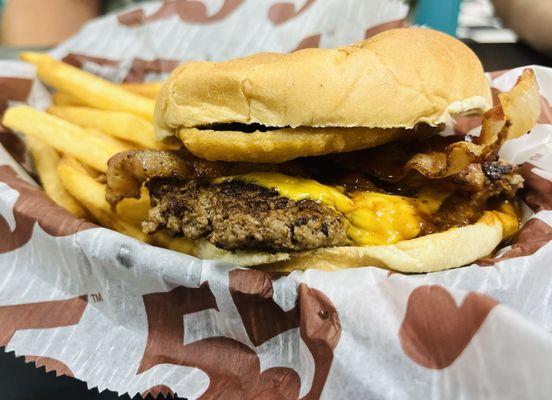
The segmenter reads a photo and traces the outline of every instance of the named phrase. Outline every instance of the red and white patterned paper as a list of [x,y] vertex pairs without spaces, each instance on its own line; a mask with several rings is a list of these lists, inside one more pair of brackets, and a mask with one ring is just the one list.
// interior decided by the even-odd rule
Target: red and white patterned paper
[[[552,335],[552,108],[552,69],[533,66],[541,87],[543,111],[539,123],[531,133],[514,140],[501,149],[502,157],[522,165],[527,188],[524,192],[524,225],[512,244],[498,252],[494,259],[458,269],[428,274],[406,275],[372,267],[327,272],[314,269],[282,275],[244,269],[216,261],[206,261],[142,243],[118,233],[76,218],[51,202],[23,171],[28,166],[23,145],[12,132],[0,131],[0,140],[18,159],[17,163],[0,145],[0,266],[3,278],[0,285],[0,345],[31,362],[87,382],[88,386],[124,393],[175,393],[185,398],[230,399],[254,398],[309,399],[365,398],[390,399],[431,398],[546,399],[552,392]],[[333,46],[360,39],[371,25],[379,25],[405,17],[402,2],[381,2],[374,12],[376,1],[293,1],[223,0],[215,2],[179,1],[147,5],[90,23],[82,32],[53,52],[59,58],[70,56],[75,64],[120,81],[132,72],[143,80],[155,77],[165,66],[154,59],[225,58],[260,50],[292,51],[305,35],[321,34],[319,44]],[[40,108],[49,100],[28,64],[0,62],[0,84],[10,104],[25,101]],[[522,69],[490,74],[495,91],[510,89]],[[227,22],[242,32],[229,32],[217,43],[212,40]],[[460,131],[477,129],[477,123],[460,120],[450,128]],[[234,24],[237,17],[246,19],[242,26]],[[258,30],[261,24],[270,24],[270,29]],[[365,12],[366,4],[371,4],[372,12]],[[198,17],[188,17],[193,9]]]

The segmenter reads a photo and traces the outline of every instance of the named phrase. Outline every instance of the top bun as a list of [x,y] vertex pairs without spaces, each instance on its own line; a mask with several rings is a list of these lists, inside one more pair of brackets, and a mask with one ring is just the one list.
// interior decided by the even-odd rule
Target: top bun
[[173,72],[158,97],[154,119],[159,138],[174,134],[180,129],[216,123],[257,123],[272,127],[335,127],[412,128],[420,122],[436,125],[446,121],[451,115],[483,112],[491,106],[491,92],[480,61],[466,45],[448,35],[425,28],[405,28],[386,31],[354,45],[335,49],[306,49],[287,54],[263,53],[224,62],[187,62]]

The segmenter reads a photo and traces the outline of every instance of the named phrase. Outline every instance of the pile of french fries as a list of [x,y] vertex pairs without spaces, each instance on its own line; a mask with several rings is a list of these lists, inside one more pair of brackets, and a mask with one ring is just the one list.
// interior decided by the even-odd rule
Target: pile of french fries
[[156,141],[152,123],[155,100],[162,83],[124,84],[115,84],[55,59],[44,53],[21,53],[21,59],[36,66],[39,79],[55,91],[52,96],[53,105],[44,112],[23,105],[9,108],[5,113],[2,121],[3,125],[25,136],[44,190],[51,199],[80,218],[85,218],[145,242],[187,253],[191,253],[192,245],[187,240],[171,238],[163,233],[148,236],[142,232],[140,225],[146,218],[149,207],[149,196],[145,188],[140,199],[125,199],[114,209],[105,201],[105,188],[107,161],[118,152],[134,149],[162,149],[168,146]]

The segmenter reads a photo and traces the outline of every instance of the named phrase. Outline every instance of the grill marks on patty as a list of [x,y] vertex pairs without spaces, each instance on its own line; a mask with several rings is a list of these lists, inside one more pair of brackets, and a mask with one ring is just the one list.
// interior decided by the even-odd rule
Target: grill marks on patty
[[[106,198],[113,206],[123,198],[139,196],[143,181],[150,190],[152,206],[148,220],[143,225],[146,234],[164,230],[176,236],[184,236],[191,239],[205,238],[218,247],[231,250],[299,251],[317,248],[352,244],[346,236],[347,222],[345,217],[330,207],[310,200],[295,201],[279,196],[276,191],[238,181],[215,184],[208,183],[214,178],[251,172],[271,171],[318,180],[326,184],[343,186],[349,191],[363,190],[406,195],[415,195],[418,188],[435,181],[450,185],[451,194],[436,213],[423,216],[422,236],[475,222],[489,206],[497,200],[512,198],[523,182],[516,169],[492,155],[471,164],[460,173],[441,179],[427,177],[412,171],[399,181],[386,181],[379,171],[364,168],[375,155],[370,152],[355,152],[340,160],[333,156],[310,157],[281,164],[231,163],[202,160],[183,150],[177,152],[141,150],[121,153],[113,157],[109,162]],[[389,164],[394,169],[401,170],[404,166],[402,158]]]
[[218,247],[229,250],[242,249],[251,249],[269,251],[297,251],[350,244],[346,231],[346,220],[342,215],[331,208],[311,200],[294,201],[280,196],[276,191],[240,181],[231,181],[218,184],[196,181],[184,181],[173,179],[153,179],[147,183],[152,203],[148,221],[143,224],[144,232],[151,233],[164,229],[176,236],[182,236],[192,239],[205,238]]

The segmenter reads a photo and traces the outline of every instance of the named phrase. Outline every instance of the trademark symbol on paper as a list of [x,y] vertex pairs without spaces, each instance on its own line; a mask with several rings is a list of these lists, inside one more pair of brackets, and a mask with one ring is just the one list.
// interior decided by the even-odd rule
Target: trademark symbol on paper
[[95,294],[91,294],[92,299],[94,303],[101,302],[103,301],[103,299],[101,295],[101,293],[93,293]]

